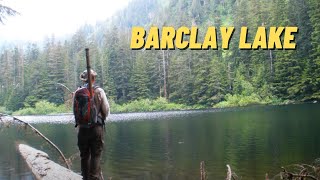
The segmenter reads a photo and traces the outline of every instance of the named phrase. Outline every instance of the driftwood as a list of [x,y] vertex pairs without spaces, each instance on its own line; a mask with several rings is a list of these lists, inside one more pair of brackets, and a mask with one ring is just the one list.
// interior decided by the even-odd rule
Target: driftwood
[[232,178],[232,173],[231,168],[227,163],[226,167],[227,165],[227,176],[226,180],[231,180]]
[[21,155],[25,160],[27,164],[36,178],[38,180],[67,180],[65,179],[72,180],[81,180],[82,176],[56,163],[49,159],[49,155],[44,152],[33,148],[27,145],[22,144],[18,144],[18,149]]
[[227,166],[227,176],[226,180],[235,180],[239,179],[235,173],[234,172],[233,173],[229,164],[225,165]]
[[295,165],[293,166],[300,167],[298,173],[292,172],[287,171],[284,167],[281,167],[282,171],[281,173],[280,171],[280,178],[286,180],[305,180],[310,179],[315,180],[319,180],[319,176],[318,179],[316,176],[318,175],[312,175],[311,172],[310,173],[306,167],[310,167],[315,170],[315,174],[318,169],[319,171],[319,166],[318,168],[314,166],[308,165],[304,165],[305,164],[301,165]]
[[201,180],[206,180],[207,179],[206,176],[205,166],[204,161],[201,161],[200,166],[200,175],[201,179],[200,177]]
[[[297,164],[289,165],[294,167],[294,170],[291,172],[286,169],[287,168],[281,167],[282,171],[271,179],[278,179],[280,178],[282,180],[320,180],[320,159],[316,159],[315,163],[313,165],[303,164]],[[230,165],[227,164],[227,175],[226,180],[236,180],[239,178],[234,174],[236,173],[232,172]],[[269,176],[267,172],[265,175],[265,180],[269,180]]]
[[[204,161],[201,161],[200,164],[200,180],[207,180],[208,178],[206,174],[205,165]],[[226,180],[237,180],[238,178],[236,174],[232,172],[230,165],[227,164],[226,167],[227,165],[227,175]]]
[[37,134],[41,137],[47,142],[55,148],[58,152],[64,161],[66,165],[67,168],[70,169],[70,166],[67,160],[61,150],[51,141],[38,130],[30,124],[13,116],[11,116],[4,114],[0,113],[0,120],[4,117],[12,117],[14,121],[17,121],[24,124],[25,125],[29,127]]

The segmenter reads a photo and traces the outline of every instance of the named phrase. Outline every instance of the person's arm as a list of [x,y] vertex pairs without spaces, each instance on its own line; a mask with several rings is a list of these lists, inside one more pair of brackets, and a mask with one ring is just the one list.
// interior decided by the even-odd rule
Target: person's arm
[[77,91],[78,90],[80,89],[78,86],[77,90],[76,89],[73,93],[72,91],[72,107],[75,123],[75,127],[78,127],[77,120],[76,122],[76,118],[75,115],[76,117],[75,104],[75,94]]
[[103,120],[104,120],[109,116],[110,112],[110,107],[105,93],[103,89],[100,88],[99,95],[99,99],[101,104],[101,108],[100,110]]

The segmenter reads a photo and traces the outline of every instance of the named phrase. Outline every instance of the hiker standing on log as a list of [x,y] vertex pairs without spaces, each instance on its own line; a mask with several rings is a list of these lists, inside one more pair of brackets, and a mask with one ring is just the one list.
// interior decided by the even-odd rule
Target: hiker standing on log
[[[87,70],[80,74],[80,78],[84,85],[77,90],[74,95],[74,102],[73,109],[76,123],[75,127],[79,127],[78,136],[78,146],[80,151],[81,163],[81,169],[83,180],[99,180],[103,179],[100,163],[102,153],[104,144],[104,129],[105,121],[109,114],[109,104],[105,93],[103,89],[99,87],[94,85],[96,79],[97,73],[89,68],[90,76],[88,76]],[[90,78],[91,84],[89,81]],[[91,85],[91,88],[88,87]]]

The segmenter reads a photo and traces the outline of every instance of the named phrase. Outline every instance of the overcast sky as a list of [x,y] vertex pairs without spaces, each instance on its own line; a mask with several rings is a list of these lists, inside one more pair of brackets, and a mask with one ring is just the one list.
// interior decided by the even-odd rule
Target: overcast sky
[[80,26],[86,24],[84,23],[94,24],[98,21],[105,20],[112,15],[118,10],[124,8],[127,4],[129,0],[0,0],[1,4],[8,6],[18,11],[20,15],[9,17],[4,21],[5,25],[0,25],[0,42],[7,41],[7,42],[14,41],[39,41],[43,40],[45,36],[50,36],[54,33],[57,38],[75,32]]

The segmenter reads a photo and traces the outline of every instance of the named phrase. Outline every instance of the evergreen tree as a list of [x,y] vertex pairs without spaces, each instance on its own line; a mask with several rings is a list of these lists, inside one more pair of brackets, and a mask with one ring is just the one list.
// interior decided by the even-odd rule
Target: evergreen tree
[[222,59],[220,59],[217,57],[213,57],[213,58],[210,63],[209,77],[208,82],[208,89],[209,87],[208,96],[208,104],[211,106],[223,100],[226,93],[227,94],[228,92],[227,67],[225,63]]
[[193,98],[195,103],[204,105],[208,105],[208,99],[210,95],[208,93],[209,89],[209,85],[208,83],[210,78],[209,75],[210,68],[209,68],[208,64],[210,64],[210,59],[204,51],[193,51],[191,58],[196,60],[194,63],[194,71],[193,69],[194,80],[193,85],[194,87],[192,95]]
[[[224,100],[226,94],[236,95],[249,97],[254,94],[262,98],[268,98],[276,96],[281,99],[304,101],[320,99],[320,10],[320,4],[318,0],[222,0],[133,0],[127,7],[120,11],[113,17],[94,26],[85,24],[71,37],[62,43],[55,41],[54,36],[44,41],[44,46],[31,43],[20,46],[3,45],[0,51],[0,72],[3,76],[0,80],[0,106],[6,106],[11,110],[33,106],[37,101],[44,100],[60,104],[67,100],[68,93],[56,83],[61,83],[73,90],[82,84],[79,79],[79,74],[86,69],[86,65],[84,49],[89,46],[90,52],[91,66],[98,74],[97,84],[106,90],[108,97],[119,103],[125,103],[136,99],[165,97],[173,102],[211,106]],[[183,50],[130,50],[131,26],[141,26],[147,29],[151,26],[172,26],[176,28],[196,26],[200,29],[198,42],[201,42],[208,26],[213,26],[217,27],[218,50],[199,51]],[[263,26],[267,29],[272,26],[299,26],[299,33],[295,34],[296,50],[239,50],[239,43],[240,29],[243,25],[249,27],[247,41],[253,42],[257,26]],[[236,29],[231,40],[228,50],[221,50],[221,35],[218,28],[222,26],[232,26]],[[186,35],[183,40],[188,40],[190,36]]]
[[141,54],[137,56],[136,62],[134,65],[132,75],[130,79],[130,84],[129,88],[130,90],[128,96],[133,100],[149,98],[149,90],[147,86],[148,84],[148,78],[146,70],[146,66],[143,60],[143,55],[145,55],[141,53]]
[[[276,50],[275,68],[275,72],[273,84],[274,92],[275,90],[275,95],[284,99],[298,99],[300,95],[300,89],[296,86],[301,78],[302,72],[301,63],[293,50]],[[289,12],[288,6],[289,7],[287,3],[282,1],[276,1],[277,6],[275,8],[274,21],[281,26],[288,26],[290,22],[288,16],[285,15]],[[282,38],[283,41],[283,35]]]
[[128,53],[129,49],[123,47],[129,47],[129,43],[126,43],[122,36],[121,40],[120,37],[120,33],[119,35],[118,30],[115,25],[111,30],[110,34],[111,35],[107,37],[107,47],[108,57],[109,61],[108,68],[110,79],[113,79],[116,91],[116,100],[123,102],[127,101],[128,96],[128,86],[129,78],[131,74],[131,68],[132,66],[130,60],[129,62]]
[[309,5],[310,9],[308,12],[310,19],[310,20],[312,27],[311,38],[312,52],[311,57],[310,55],[311,60],[308,60],[307,73],[306,71],[307,81],[306,81],[310,86],[308,89],[310,93],[310,91],[313,93],[311,97],[313,99],[319,99],[320,97],[320,91],[319,93],[320,85],[320,2],[316,0],[309,0]]
[[170,73],[169,77],[170,85],[170,99],[171,101],[185,104],[192,104],[194,103],[191,94],[192,96],[193,90],[193,81],[194,77],[192,73],[192,61],[190,58],[189,53],[188,51],[184,52],[180,51],[174,58],[173,56],[170,67]]

